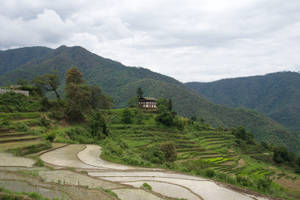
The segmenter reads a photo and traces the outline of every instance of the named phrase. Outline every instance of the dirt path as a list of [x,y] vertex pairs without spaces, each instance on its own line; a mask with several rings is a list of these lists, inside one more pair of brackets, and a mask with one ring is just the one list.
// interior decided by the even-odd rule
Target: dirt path
[[[160,169],[139,168],[112,163],[105,161],[100,158],[101,151],[101,147],[94,145],[85,145],[85,149],[83,145],[68,145],[68,146],[46,153],[41,156],[41,159],[54,166],[79,168],[87,171],[89,176],[99,178],[99,179],[114,182],[123,185],[128,185],[130,188],[112,189],[122,200],[129,199],[161,199],[165,196],[175,198],[182,198],[192,200],[202,199],[207,200],[250,200],[257,199],[262,200],[267,198],[250,196],[250,195],[232,190],[210,180],[198,177],[190,176]],[[144,183],[148,183],[152,188],[153,193],[138,189],[133,189],[131,186],[138,188]],[[135,193],[137,197],[133,197]]]

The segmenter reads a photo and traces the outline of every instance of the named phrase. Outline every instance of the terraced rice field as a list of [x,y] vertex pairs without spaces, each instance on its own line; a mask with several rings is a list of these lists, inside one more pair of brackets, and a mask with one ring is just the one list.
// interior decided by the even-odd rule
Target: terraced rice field
[[42,143],[40,136],[32,135],[25,131],[20,130],[15,127],[20,127],[18,126],[22,125],[28,126],[28,128],[39,125],[40,121],[40,113],[36,113],[35,112],[31,113],[0,113],[0,119],[3,120],[9,120],[10,127],[8,128],[0,128],[0,151],[4,151],[10,149],[29,147],[30,146],[40,144]]
[[238,161],[240,158],[234,151],[227,151],[234,145],[234,136],[229,132],[224,132],[220,133],[214,130],[206,130],[188,133],[187,135],[173,130],[165,131],[167,130],[160,130],[154,127],[130,127],[130,132],[120,125],[114,125],[110,127],[111,132],[130,147],[134,152],[138,153],[142,151],[153,144],[160,144],[171,141],[175,144],[177,153],[177,163],[182,163],[191,160],[196,160],[200,159],[209,163],[211,168],[222,173],[230,173],[231,169],[237,168]]
[[[73,178],[81,176],[80,185],[86,185],[89,187],[96,187],[98,183],[102,188],[108,185],[114,183],[117,185],[111,185],[110,189],[117,194],[122,199],[165,199],[169,197],[175,198],[174,197],[194,200],[199,199],[211,200],[210,199],[216,200],[220,199],[224,200],[229,199],[249,200],[258,199],[266,199],[262,197],[254,197],[250,195],[234,191],[224,186],[203,178],[186,175],[160,169],[139,168],[124,166],[104,161],[100,158],[101,148],[95,145],[87,145],[83,150],[81,145],[70,145],[44,154],[41,157],[44,161],[54,166],[59,163],[58,168],[65,167],[71,167],[72,162],[76,164],[73,167],[79,166],[78,170],[83,171],[81,170],[87,171],[90,178],[84,179],[82,174],[76,176],[76,172],[68,173],[63,171],[46,172],[40,172],[40,176],[44,177],[46,181],[58,182],[58,180],[63,181],[64,178],[65,183],[71,183],[76,184],[76,182]],[[152,187],[152,191],[150,191],[139,189],[143,183],[149,183]],[[103,182],[96,183],[98,179]],[[81,167],[85,165],[85,169]],[[61,154],[61,156],[56,156]]]
[[[65,184],[58,184],[42,181],[38,177],[27,176],[20,174],[16,172],[6,171],[1,171],[4,169],[0,169],[0,187],[4,187],[9,190],[16,192],[35,192],[47,198],[51,199],[55,198],[67,200],[80,200],[84,199],[95,200],[101,199],[106,200],[114,200],[114,198],[106,193],[102,190],[96,189],[89,189],[85,187]],[[27,168],[26,170],[31,170]]]

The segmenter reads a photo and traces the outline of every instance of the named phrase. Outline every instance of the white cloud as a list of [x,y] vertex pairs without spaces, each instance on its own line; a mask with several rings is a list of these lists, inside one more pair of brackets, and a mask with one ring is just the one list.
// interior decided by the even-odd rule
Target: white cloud
[[102,56],[117,60],[127,65],[147,67],[155,71],[172,76],[182,81],[209,81],[222,78],[260,74],[283,70],[295,70],[300,62],[299,52],[300,32],[300,1],[296,0],[227,0],[189,0],[185,1],[175,0],[84,0],[76,1],[70,0],[60,1],[22,0],[2,0],[0,10],[0,24],[1,28],[0,41],[0,48],[4,49],[25,46],[41,45],[56,47],[62,44],[83,46],[89,50]]

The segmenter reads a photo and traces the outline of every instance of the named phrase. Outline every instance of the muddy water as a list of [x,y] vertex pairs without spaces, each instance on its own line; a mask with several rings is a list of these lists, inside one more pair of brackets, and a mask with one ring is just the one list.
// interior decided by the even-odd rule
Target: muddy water
[[119,170],[123,170],[136,169],[133,167],[127,166],[113,163],[105,161],[99,158],[99,157],[101,153],[101,149],[99,146],[95,145],[88,145],[84,150],[78,153],[78,158],[83,162],[89,165],[98,167],[103,168],[114,169]]
[[57,149],[41,155],[40,157],[43,161],[57,166],[66,167],[78,168],[91,169],[99,169],[101,168],[94,167],[84,163],[78,159],[77,154],[85,148],[85,145],[70,145],[63,148]]
[[50,199],[58,198],[63,199],[70,200],[70,198],[65,194],[61,192],[56,190],[52,190],[48,188],[35,186],[22,181],[16,181],[0,180],[0,187],[3,187],[9,190],[16,192],[25,192],[30,193],[34,192],[39,194]]
[[26,167],[32,167],[35,163],[35,161],[31,159],[20,157],[15,156],[10,153],[8,153],[0,152],[0,166],[3,167],[9,166]]
[[117,190],[113,190],[118,196],[120,199],[125,200],[163,200],[163,199],[152,194],[143,190],[137,189],[121,189]]
[[110,189],[123,187],[119,184],[115,183],[90,177],[79,173],[66,170],[55,170],[53,171],[43,171],[39,172],[39,175],[47,182],[52,182],[64,184],[74,185],[87,186],[90,188],[99,188]]
[[201,199],[200,197],[188,190],[188,189],[181,186],[163,182],[147,181],[138,181],[136,182],[125,182],[125,184],[131,185],[135,187],[140,187],[145,183],[149,184],[152,187],[152,191],[162,194],[162,195],[174,198],[182,198],[192,200],[197,200]]
[[[185,175],[173,172],[169,172],[159,169],[147,169],[125,166],[104,161],[100,158],[101,148],[95,145],[86,145],[86,149],[81,145],[69,145],[69,146],[44,154],[41,158],[47,162],[56,165],[80,168],[86,168],[90,176],[98,177],[102,179],[118,182],[137,187],[140,187],[142,183],[149,182],[148,184],[152,185],[154,191],[166,196],[173,197],[177,197],[194,200],[198,199],[211,200],[242,200],[265,199],[263,198],[252,196],[229,189],[212,181],[203,178]],[[128,188],[126,189],[114,189],[121,199],[151,199],[155,200],[160,198],[150,193],[143,190],[136,190]]]

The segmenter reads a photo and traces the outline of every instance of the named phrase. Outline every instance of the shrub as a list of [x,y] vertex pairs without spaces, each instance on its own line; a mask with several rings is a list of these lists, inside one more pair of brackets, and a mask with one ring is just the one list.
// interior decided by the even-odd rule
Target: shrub
[[166,126],[172,126],[174,123],[174,117],[172,113],[165,108],[165,106],[160,106],[159,109],[159,113],[156,117],[155,120],[160,123],[161,123]]
[[93,138],[90,134],[85,128],[80,127],[77,127],[73,128],[67,131],[66,132],[70,139],[76,142],[89,144],[94,142]]
[[131,124],[132,122],[132,115],[129,109],[124,109],[122,113],[122,119],[121,119],[123,123],[127,124]]
[[158,164],[162,164],[165,160],[165,158],[164,154],[158,146],[153,146],[151,147],[144,152],[142,156],[145,160],[150,161],[152,163]]
[[0,112],[26,112],[39,111],[40,109],[40,101],[35,98],[30,96],[30,97],[25,96],[21,94],[16,94],[18,93],[11,92],[11,93],[0,94]]
[[55,132],[50,132],[52,133],[48,133],[46,136],[46,140],[50,141],[48,142],[53,142],[55,140],[56,134]]
[[211,165],[210,163],[200,159],[196,160],[190,160],[183,163],[182,163],[184,167],[187,172],[192,172],[196,174],[197,175],[201,175],[206,176],[206,173],[205,173],[207,168]]
[[152,188],[149,184],[145,183],[143,183],[142,187],[143,189],[151,191],[152,189]]
[[215,171],[210,169],[208,169],[205,171],[205,175],[210,178],[214,177],[215,175]]
[[9,128],[9,127],[11,124],[9,120],[8,119],[4,119],[0,121],[0,128]]
[[63,111],[57,110],[53,110],[49,113],[49,117],[57,120],[60,120],[65,118],[65,115]]
[[161,148],[161,150],[164,154],[166,160],[172,162],[176,160],[177,156],[176,148],[174,144],[175,143],[169,142],[167,143],[162,144],[160,150]]
[[269,178],[266,177],[258,179],[257,183],[257,187],[258,189],[263,191],[267,191],[269,190],[272,183],[272,180]]
[[252,184],[252,182],[250,181],[248,177],[240,175],[237,175],[236,178],[236,180],[240,185],[245,186],[251,186]]
[[118,157],[122,155],[123,153],[123,151],[121,147],[109,138],[106,138],[103,143],[104,143],[106,151],[110,154],[118,156]]
[[50,102],[49,102],[47,97],[43,97],[40,102],[41,106],[40,110],[43,111],[47,111],[51,106]]
[[16,123],[13,128],[17,131],[24,132],[29,130],[27,129],[29,129],[27,125],[23,123]]
[[88,122],[87,126],[89,131],[94,138],[97,139],[105,138],[109,134],[109,130],[108,130],[106,122],[104,118],[100,112],[97,112],[93,113]]
[[234,129],[232,133],[234,134],[232,135],[236,135],[235,136],[239,141],[239,139],[245,141],[249,144],[254,144],[254,136],[250,133],[246,132],[246,131],[243,127],[239,127],[235,129]]
[[13,149],[8,150],[13,153],[19,156],[22,156],[35,153],[51,148],[51,144],[48,142],[44,142],[46,143],[37,144],[26,147],[22,147]]
[[45,166],[43,161],[39,158],[38,157],[36,164],[35,165],[39,167],[41,167]]
[[41,125],[47,128],[50,126],[50,121],[45,118],[44,116],[41,116],[40,123]]

